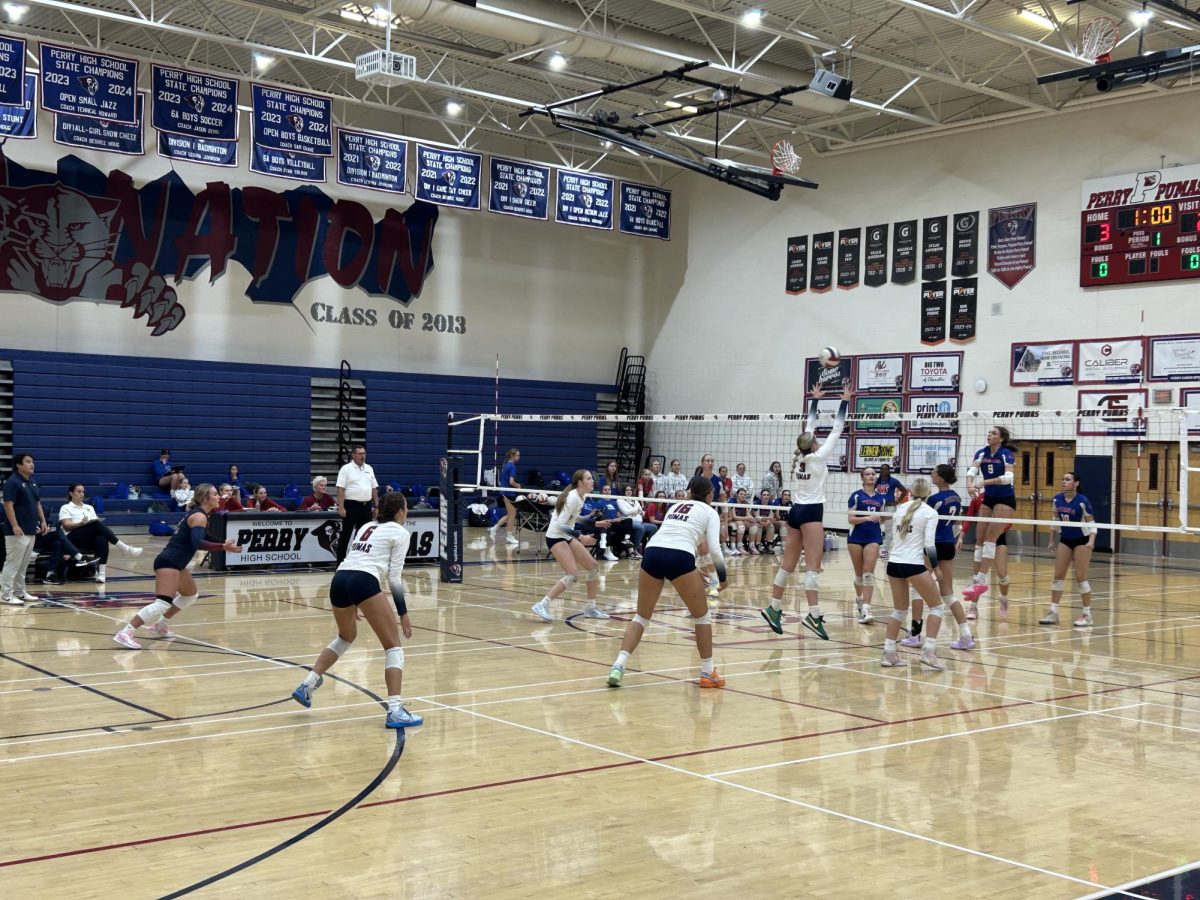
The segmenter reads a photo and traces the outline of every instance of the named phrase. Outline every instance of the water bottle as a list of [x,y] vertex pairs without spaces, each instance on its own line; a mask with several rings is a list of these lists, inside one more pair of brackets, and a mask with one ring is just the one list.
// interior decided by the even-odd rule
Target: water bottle
[[833,537],[831,532],[825,532],[824,537],[824,551],[829,553],[833,548]]

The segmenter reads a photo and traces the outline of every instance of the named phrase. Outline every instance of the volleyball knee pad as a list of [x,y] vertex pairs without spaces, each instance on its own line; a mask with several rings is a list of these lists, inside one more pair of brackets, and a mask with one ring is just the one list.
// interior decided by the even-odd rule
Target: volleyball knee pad
[[1064,581],[1060,580],[1054,580],[1051,585],[1051,590],[1054,591],[1061,592],[1065,589],[1065,585]]
[[810,570],[805,572],[804,579],[804,589],[807,591],[814,591],[818,590],[820,576],[819,572]]
[[946,608],[944,604],[939,604],[936,606],[929,606],[927,610],[927,618],[936,618],[940,620],[944,615],[946,611]]
[[632,619],[633,622],[640,625],[644,629],[648,627],[651,623],[651,619],[647,618],[635,613]]
[[1078,590],[1081,595],[1086,594],[1091,594],[1092,590],[1089,581],[1082,581],[1078,583]]
[[386,650],[385,657],[385,668],[404,669],[404,650],[400,647],[394,647]]
[[567,591],[577,582],[578,578],[576,575],[566,574],[560,578],[560,582]]
[[773,583],[775,587],[786,588],[790,578],[793,573],[785,569],[781,566],[777,571],[774,577]]
[[982,550],[982,559],[994,559],[996,555],[996,543],[990,541],[985,543],[984,544]]
[[588,574],[587,579],[588,582],[595,582],[599,581],[601,574],[598,566],[591,569]]
[[865,587],[873,587],[875,583],[875,578],[873,573],[865,573],[862,577],[862,585]]
[[711,625],[711,611],[706,611],[704,615],[693,620],[694,625]]
[[1000,585],[1005,587],[1009,586],[1011,582],[1011,578],[1007,575],[999,578],[998,581]]
[[893,609],[890,615],[890,618],[903,626],[907,618],[907,611]]
[[155,600],[141,609],[137,614],[147,626],[152,625],[162,618],[165,613],[170,609],[170,603],[168,599],[162,596],[156,596]]
[[978,563],[982,561],[983,555],[983,549],[982,545],[977,545],[974,550],[973,557],[974,562]]
[[334,653],[339,659],[351,646],[353,642],[342,639],[339,634],[327,647],[327,649]]
[[181,611],[185,610],[198,600],[198,593],[184,596],[183,595],[179,596],[173,601],[173,605],[177,607]]

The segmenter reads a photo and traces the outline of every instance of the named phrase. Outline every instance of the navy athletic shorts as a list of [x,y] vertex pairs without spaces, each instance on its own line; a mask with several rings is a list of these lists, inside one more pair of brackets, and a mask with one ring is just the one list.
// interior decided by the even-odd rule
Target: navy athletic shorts
[[381,592],[377,577],[367,572],[345,570],[336,572],[330,586],[330,599],[333,606],[339,608],[345,608],[357,605]]
[[787,513],[787,524],[794,529],[798,529],[804,524],[814,522],[823,523],[823,503],[809,504],[794,503]]
[[641,569],[652,577],[663,580],[672,581],[697,569],[695,555],[680,549],[651,546],[646,549],[641,562]]

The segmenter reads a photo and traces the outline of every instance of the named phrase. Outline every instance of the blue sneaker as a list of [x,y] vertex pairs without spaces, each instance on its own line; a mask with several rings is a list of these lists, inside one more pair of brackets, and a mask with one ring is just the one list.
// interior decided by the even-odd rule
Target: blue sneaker
[[401,705],[397,710],[393,711],[389,710],[385,723],[387,728],[395,728],[400,729],[419,726],[423,723],[423,717],[409,711],[405,705]]
[[311,687],[304,681],[292,692],[291,697],[305,708],[311,708],[312,693],[323,684],[323,676],[319,676],[315,685]]

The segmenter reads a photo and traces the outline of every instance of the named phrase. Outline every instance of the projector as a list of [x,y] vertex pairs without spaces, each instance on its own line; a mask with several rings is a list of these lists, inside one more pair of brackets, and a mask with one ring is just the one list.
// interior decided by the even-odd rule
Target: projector
[[819,113],[834,114],[843,111],[851,97],[853,81],[828,70],[817,69],[807,89],[789,98],[795,107]]
[[360,55],[356,58],[355,73],[356,80],[373,85],[392,86],[416,79],[416,60],[413,56],[385,49],[379,49]]

